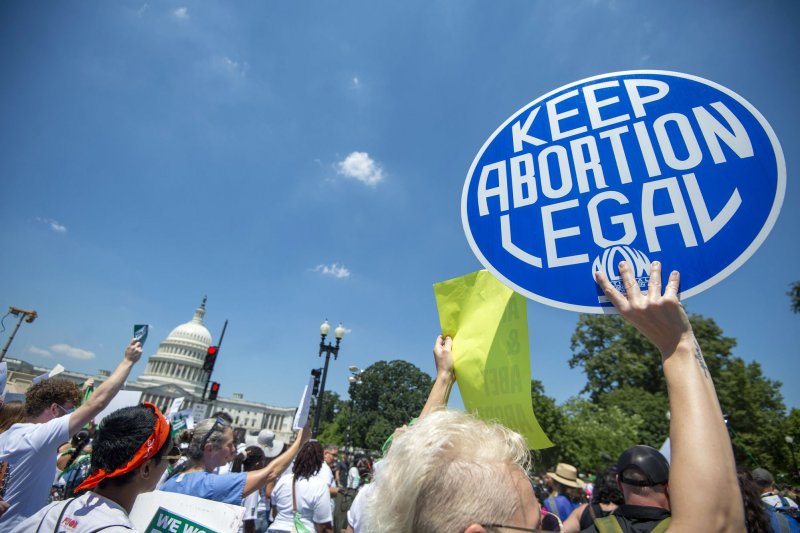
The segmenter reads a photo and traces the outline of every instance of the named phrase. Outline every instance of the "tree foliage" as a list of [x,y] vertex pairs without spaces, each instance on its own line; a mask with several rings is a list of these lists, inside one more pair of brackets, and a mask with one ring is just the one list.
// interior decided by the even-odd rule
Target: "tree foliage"
[[[424,405],[432,385],[431,377],[414,365],[406,361],[396,360],[390,362],[380,361],[365,369],[360,376],[361,383],[350,384],[349,393],[352,400],[352,443],[354,447],[375,450],[379,450],[396,428],[408,423],[412,419],[418,416]],[[341,401],[338,413],[319,436],[319,440],[338,444],[342,446],[348,445],[347,434],[351,419],[351,402]]]
[[609,459],[616,460],[620,453],[638,441],[638,431],[643,421],[638,415],[625,413],[617,406],[603,407],[582,398],[572,398],[561,407],[562,421],[561,425],[552,437],[557,445],[558,451],[557,455],[560,462],[566,462],[575,466],[582,471],[595,471],[608,466]]
[[791,301],[791,306],[794,313],[800,313],[800,281],[797,281],[792,284],[788,293],[790,297]]
[[[608,412],[615,408],[632,419],[639,419],[636,441],[659,448],[667,434],[668,424],[665,414],[669,405],[661,365],[661,356],[655,347],[619,316],[582,315],[572,337],[573,357],[568,361],[571,367],[582,367],[588,378],[583,390],[593,402]],[[737,462],[751,468],[761,466],[775,473],[786,472],[790,457],[785,440],[786,415],[779,382],[765,377],[758,362],[748,362],[731,354],[737,341],[726,336],[713,319],[694,314],[689,318],[715,385],[723,412],[728,416],[728,425]]]

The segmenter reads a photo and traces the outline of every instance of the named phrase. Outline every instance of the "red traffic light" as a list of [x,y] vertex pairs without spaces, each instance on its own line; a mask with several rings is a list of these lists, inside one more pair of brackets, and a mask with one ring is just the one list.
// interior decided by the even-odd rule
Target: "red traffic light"
[[208,346],[207,353],[204,359],[203,370],[209,372],[213,370],[216,358],[219,350],[218,346]]
[[219,392],[220,386],[221,385],[217,382],[212,382],[210,388],[209,396],[209,400],[212,401],[216,400]]

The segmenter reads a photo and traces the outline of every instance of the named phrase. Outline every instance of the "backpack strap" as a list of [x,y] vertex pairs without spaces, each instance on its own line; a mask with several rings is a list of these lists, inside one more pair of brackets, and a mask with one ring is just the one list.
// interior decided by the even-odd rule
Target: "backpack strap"
[[[65,513],[68,506],[73,502],[75,498],[70,499],[65,501],[62,509],[56,521],[56,526],[52,533],[57,533],[59,524]],[[37,527],[36,532],[39,532],[47,516],[57,505],[49,509],[43,516]]]
[[656,525],[651,531],[651,533],[662,533],[666,532],[666,531],[669,526],[671,522],[671,517],[667,517]]
[[598,532],[599,533],[624,533],[619,523],[614,515],[609,515],[607,516],[598,518],[594,520],[594,524]]
[[549,503],[550,509],[550,513],[555,515],[557,518],[561,519],[558,509],[556,501],[554,497],[551,496],[547,498],[547,502]]

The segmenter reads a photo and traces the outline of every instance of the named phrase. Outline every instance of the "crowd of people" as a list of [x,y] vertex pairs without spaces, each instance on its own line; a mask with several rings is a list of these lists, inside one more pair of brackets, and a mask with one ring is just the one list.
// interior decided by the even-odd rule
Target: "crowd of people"
[[654,448],[634,444],[587,483],[573,466],[562,462],[539,479],[533,477],[530,452],[523,436],[497,423],[445,407],[454,381],[451,337],[438,337],[433,348],[436,376],[425,405],[413,424],[396,429],[380,459],[339,453],[338,447],[311,439],[308,427],[303,428],[291,444],[276,446],[267,434],[254,445],[236,445],[230,416],[220,411],[174,438],[170,422],[154,404],[146,403],[113,411],[95,428],[91,423],[119,391],[142,354],[141,344],[132,340],[116,370],[86,399],[74,383],[54,377],[30,386],[24,403],[9,403],[0,408],[0,495],[0,532],[50,531],[75,533],[136,531],[129,515],[139,494],[156,489],[245,507],[241,532],[364,532],[477,533],[511,531],[615,532],[798,532],[796,499],[778,493],[772,475],[763,469],[737,471],[727,431],[712,382],[690,324],[678,298],[679,275],[673,271],[662,291],[660,263],[652,263],[649,292],[641,292],[627,263],[619,265],[625,292],[620,292],[599,272],[596,280],[616,309],[661,351],[670,404],[671,463]]

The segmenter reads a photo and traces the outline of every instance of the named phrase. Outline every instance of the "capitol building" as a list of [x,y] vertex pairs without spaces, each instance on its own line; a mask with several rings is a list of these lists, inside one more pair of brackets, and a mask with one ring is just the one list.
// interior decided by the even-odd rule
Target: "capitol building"
[[[205,299],[196,310],[191,320],[174,328],[159,345],[156,353],[149,357],[143,373],[136,381],[127,383],[125,390],[142,391],[141,401],[151,402],[165,412],[175,398],[184,397],[181,409],[197,409],[204,412],[206,417],[217,411],[224,411],[232,416],[234,429],[241,433],[255,434],[264,428],[273,431],[276,438],[285,442],[293,441],[292,423],[297,407],[280,407],[243,399],[243,394],[234,394],[229,398],[219,397],[212,402],[206,401],[203,409],[202,396],[207,377],[203,367],[208,348],[214,340],[203,322],[205,311]],[[48,372],[50,368],[41,367],[22,360],[6,357],[8,372],[6,401],[23,400],[25,392],[35,377]],[[80,384],[93,377],[96,387],[111,375],[108,370],[101,370],[95,375],[66,370],[57,376]]]
[[[213,344],[212,337],[203,322],[206,301],[205,297],[191,320],[174,328],[160,344],[155,354],[150,356],[143,373],[135,382],[128,384],[127,389],[142,391],[141,401],[151,402],[163,410],[167,409],[175,398],[184,397],[181,409],[190,409],[201,403],[207,372],[202,369],[208,347]],[[292,424],[296,407],[278,407],[244,399],[242,394],[234,394],[229,398],[219,397],[211,403],[206,416],[216,411],[224,411],[233,417],[235,427],[243,429],[249,433],[256,433],[262,429],[272,430],[278,438],[287,442],[293,440]]]

